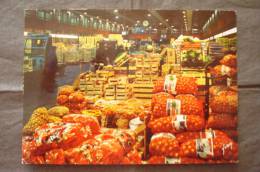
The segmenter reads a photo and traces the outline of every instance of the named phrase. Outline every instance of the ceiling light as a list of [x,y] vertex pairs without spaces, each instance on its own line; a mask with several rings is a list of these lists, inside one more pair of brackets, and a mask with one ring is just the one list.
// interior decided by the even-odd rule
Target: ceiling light
[[99,16],[95,17],[98,19],[99,19]]
[[118,11],[118,9],[116,9],[115,8],[114,13],[117,13]]
[[137,26],[137,24],[134,25]]
[[172,25],[171,27],[173,28],[175,26]]
[[87,15],[87,12],[84,12],[84,15]]
[[139,19],[138,21],[137,19],[137,23],[140,23]]
[[167,22],[170,20],[168,19],[164,20]]
[[115,16],[115,19],[119,19],[119,16]]
[[149,17],[151,17],[151,14],[146,15]]
[[185,14],[185,11],[181,12],[184,14]]
[[159,25],[162,25],[162,23],[159,23]]

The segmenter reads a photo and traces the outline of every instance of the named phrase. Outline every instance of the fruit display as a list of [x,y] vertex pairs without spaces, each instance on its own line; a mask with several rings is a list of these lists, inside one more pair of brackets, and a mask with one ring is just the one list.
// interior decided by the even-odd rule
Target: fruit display
[[86,109],[87,105],[87,100],[82,92],[76,91],[73,90],[75,89],[71,86],[65,86],[61,88],[60,89],[58,93],[57,99],[57,103],[62,106],[66,106],[70,111],[70,113],[81,113],[82,110]]
[[178,95],[174,99],[172,95],[165,93],[158,93],[152,96],[152,117],[150,118],[154,119],[166,116],[178,114],[193,115],[204,116],[203,103],[194,96],[189,94],[184,94]]
[[237,67],[237,60],[236,55],[230,54],[226,55],[220,60],[220,62],[221,64],[226,66],[230,66],[229,67],[233,68]]
[[236,68],[234,68],[224,65],[219,65],[215,66],[215,67],[211,69],[211,74],[215,77],[221,77],[225,76],[230,77],[234,77],[237,75],[237,71]]
[[222,91],[219,95],[212,97],[212,100],[210,102],[210,107],[212,112],[215,113],[228,113],[235,114],[237,113],[238,101],[238,97],[237,92],[231,91]]
[[236,160],[238,155],[238,146],[235,142],[228,138],[221,137],[221,138],[215,137],[217,138],[213,138],[207,139],[209,138],[203,139],[198,139],[190,140],[181,144],[181,149],[180,153],[182,157],[183,156],[193,158],[199,157],[203,159],[215,159],[232,160]]
[[196,95],[198,92],[198,87],[196,78],[190,77],[178,77],[175,75],[166,75],[165,78],[159,78],[155,83],[155,85],[153,91],[154,93],[163,92],[167,92],[171,94],[191,94]]
[[[197,80],[203,75],[188,75],[188,71],[178,72],[155,78],[136,78],[120,77],[128,81],[124,86],[131,88],[136,81],[140,82],[137,93],[142,94],[143,97],[130,96],[125,99],[111,99],[107,96],[101,95],[92,97],[85,92],[79,91],[72,86],[66,85],[58,89],[56,100],[57,106],[40,107],[34,110],[29,120],[23,128],[22,149],[22,163],[27,164],[50,164],[61,165],[65,164],[76,165],[112,165],[119,164],[123,165],[142,164],[209,164],[234,163],[238,162],[238,134],[237,129],[238,121],[237,117],[238,101],[238,87],[233,82],[229,84],[225,83],[217,84],[213,81],[218,77],[236,79],[236,55],[226,55],[210,70],[205,70],[207,83],[198,85]],[[111,81],[117,80],[116,75],[107,80],[116,85]],[[123,93],[119,87],[114,87],[118,93]]]
[[211,114],[208,119],[207,124],[207,128],[221,129],[225,128],[223,129],[233,129],[237,128],[237,116],[232,114]]
[[196,68],[205,66],[206,63],[202,60],[202,59],[200,51],[195,51],[191,49],[190,50],[184,51],[183,50],[182,58],[183,58],[182,62],[182,66],[185,67],[193,68],[196,67]]
[[23,128],[23,134],[28,135],[30,135],[34,133],[36,129],[37,128],[45,124],[52,122],[60,122],[62,119],[59,117],[55,116],[52,114],[48,114],[48,112],[47,108],[43,107],[40,107],[35,110],[34,110],[32,115],[31,116],[29,120],[25,125]]
[[151,141],[149,145],[149,151],[152,156],[156,155],[159,156],[180,157],[179,156],[179,144],[178,142],[172,134],[168,133],[159,133],[152,136]]
[[185,131],[200,131],[204,129],[205,127],[205,122],[204,118],[196,115],[178,115],[174,116],[171,116],[163,117],[153,120],[149,122],[148,127],[150,128],[152,133],[168,132],[171,133],[177,133]]

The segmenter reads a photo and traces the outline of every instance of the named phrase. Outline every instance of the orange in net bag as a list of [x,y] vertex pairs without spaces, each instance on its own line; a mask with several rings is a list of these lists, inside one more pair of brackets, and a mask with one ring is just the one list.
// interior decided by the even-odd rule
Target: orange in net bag
[[198,87],[196,78],[190,77],[178,77],[175,75],[166,75],[165,78],[160,78],[154,83],[154,87],[153,91],[154,93],[163,92],[167,92],[171,94],[192,94],[196,95],[198,92]]
[[172,157],[178,157],[179,155],[179,144],[177,140],[176,141],[175,136],[170,133],[158,133],[154,135],[153,135],[151,139],[151,141],[149,145],[149,151],[151,155],[155,155],[160,156],[160,155]]
[[181,150],[180,152],[181,156],[193,158],[199,157],[203,159],[210,159],[231,160],[237,160],[238,156],[238,145],[234,141],[229,138],[225,137],[218,137],[214,138],[194,139],[181,144]]

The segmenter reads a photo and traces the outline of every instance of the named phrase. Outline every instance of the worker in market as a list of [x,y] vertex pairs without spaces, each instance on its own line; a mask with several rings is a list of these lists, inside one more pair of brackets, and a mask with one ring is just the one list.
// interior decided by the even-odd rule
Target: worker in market
[[43,73],[43,77],[41,85],[42,86],[42,90],[44,90],[48,92],[53,92],[56,84],[56,80],[55,80],[57,69],[58,71],[58,65],[56,53],[56,47],[54,46],[48,46],[46,50],[45,62],[44,64]]

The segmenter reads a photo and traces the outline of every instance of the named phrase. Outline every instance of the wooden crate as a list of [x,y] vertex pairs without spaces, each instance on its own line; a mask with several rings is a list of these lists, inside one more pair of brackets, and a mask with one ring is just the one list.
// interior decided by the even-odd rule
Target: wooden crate
[[116,89],[116,85],[112,84],[113,85],[107,84],[105,87],[105,91],[104,96],[105,98],[111,100],[115,100],[116,98],[116,91],[115,93]]
[[134,83],[132,87],[133,87],[133,93],[135,98],[142,99],[151,99],[151,98],[153,94],[153,89],[154,85],[152,81],[151,80],[149,81],[138,81]]

